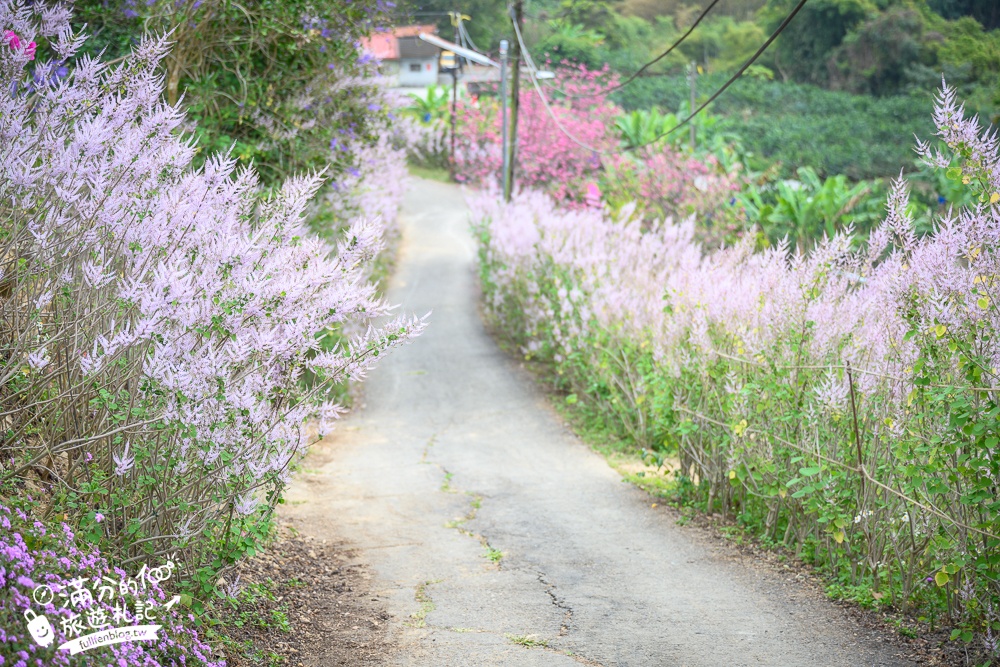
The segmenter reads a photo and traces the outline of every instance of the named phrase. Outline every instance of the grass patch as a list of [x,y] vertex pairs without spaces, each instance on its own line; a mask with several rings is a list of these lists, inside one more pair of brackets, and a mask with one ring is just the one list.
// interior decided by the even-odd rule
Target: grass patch
[[409,172],[411,176],[444,183],[451,183],[453,182],[449,173],[446,169],[409,164],[408,167]]
[[546,648],[548,645],[548,641],[541,639],[537,639],[535,635],[516,635],[508,633],[504,635],[509,641],[527,648]]
[[411,621],[405,623],[411,627],[420,628],[426,627],[426,617],[430,613],[437,607],[427,592],[427,588],[432,585],[438,583],[443,580],[433,580],[421,583],[416,587],[414,597],[419,606],[418,610],[410,615]]
[[445,471],[445,476],[440,488],[440,491],[447,493],[453,493],[455,492],[451,487],[450,483],[454,475],[453,473]]
[[496,565],[499,563],[503,557],[503,553],[498,549],[488,546],[486,546],[486,552],[483,556]]

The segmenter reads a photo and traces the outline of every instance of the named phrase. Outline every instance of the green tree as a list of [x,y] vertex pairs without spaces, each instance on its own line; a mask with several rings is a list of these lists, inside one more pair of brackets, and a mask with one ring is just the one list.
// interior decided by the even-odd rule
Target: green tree
[[604,41],[603,35],[580,24],[570,23],[568,19],[558,18],[548,22],[549,33],[536,44],[534,51],[541,53],[547,53],[554,61],[568,60],[586,65],[592,68],[599,67],[602,63],[599,48]]
[[578,24],[593,30],[603,30],[611,23],[621,6],[620,0],[562,0],[559,16],[573,24]]
[[929,7],[937,13],[947,19],[956,19],[967,16],[973,18],[990,31],[1000,27],[1000,4],[993,0],[928,0]]
[[891,8],[868,19],[847,35],[842,44],[831,55],[829,71],[831,88],[876,95],[893,94],[903,91],[909,81],[908,74],[915,64],[919,64],[925,51],[922,44],[925,28],[921,15],[915,10],[899,6]]
[[224,0],[78,0],[75,20],[97,36],[91,49],[105,49],[108,57],[123,55],[143,30],[172,35],[174,45],[164,62],[167,100],[172,104],[183,100],[193,121],[202,156],[231,149],[244,161],[254,160],[265,183],[274,183],[294,173],[324,168],[339,155],[345,163],[334,162],[334,169],[346,167],[349,153],[331,151],[331,142],[349,139],[374,140],[372,88],[359,80],[373,72],[358,55],[356,43],[378,24],[388,21],[375,0],[360,0],[349,4],[332,0],[267,0],[241,4]]
[[[850,32],[878,10],[869,0],[813,0],[806,4],[793,21],[776,41],[771,50],[771,61],[776,70],[784,79],[825,85],[829,79],[828,61]],[[761,11],[761,20],[768,34],[773,32],[789,13],[795,4],[795,0],[772,0]]]

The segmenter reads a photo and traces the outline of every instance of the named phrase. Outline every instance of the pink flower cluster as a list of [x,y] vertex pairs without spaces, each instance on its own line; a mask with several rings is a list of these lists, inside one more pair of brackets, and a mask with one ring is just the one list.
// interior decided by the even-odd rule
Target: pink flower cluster
[[[709,215],[727,201],[739,185],[738,175],[722,168],[714,156],[684,155],[663,141],[630,153],[621,148],[613,123],[621,111],[608,99],[606,90],[618,80],[607,68],[596,71],[565,63],[557,69],[556,84],[544,88],[548,106],[526,79],[520,99],[515,181],[518,187],[545,191],[564,207],[599,206],[602,201],[617,209],[629,202],[637,202],[639,215],[647,219],[668,216]],[[488,185],[499,183],[501,166],[501,117],[496,100],[481,98],[460,102],[456,166],[461,180]]]
[[[20,51],[22,47],[20,37],[13,31],[8,30],[3,32],[3,38],[8,44],[13,51]],[[37,46],[36,42],[32,41],[23,48],[23,55],[29,60],[34,60]]]
[[721,169],[714,155],[698,157],[675,150],[668,144],[658,144],[654,147],[641,148],[636,154],[615,154],[605,160],[605,180],[609,185],[609,198],[619,205],[630,201],[638,204],[646,218],[683,217],[694,215],[698,220],[711,215],[741,187],[736,173],[728,173]]
[[[558,89],[548,88],[545,93],[551,101],[551,116],[542,100],[525,77],[521,92],[517,146],[517,183],[526,188],[544,189],[559,201],[582,202],[589,182],[593,182],[602,168],[602,154],[615,148],[617,139],[612,129],[616,110],[603,91],[617,79],[607,68],[595,72],[582,66],[565,65],[558,70]],[[498,182],[502,160],[500,112],[496,101],[481,98],[460,101],[458,139],[456,162],[458,172],[468,181],[485,184]]]

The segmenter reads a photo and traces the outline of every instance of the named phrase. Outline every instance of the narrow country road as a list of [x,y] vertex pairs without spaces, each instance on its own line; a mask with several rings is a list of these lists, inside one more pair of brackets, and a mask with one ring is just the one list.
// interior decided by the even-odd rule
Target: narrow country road
[[349,542],[372,568],[374,589],[387,605],[398,646],[388,659],[391,664],[440,667],[596,665],[605,667],[770,665],[805,666],[905,665],[891,644],[850,621],[844,612],[788,578],[740,560],[731,550],[675,524],[676,514],[652,506],[648,495],[622,482],[618,474],[567,430],[525,373],[499,350],[482,326],[477,306],[474,246],[462,193],[454,186],[414,179],[402,215],[403,240],[389,300],[419,315],[433,309],[430,326],[420,339],[394,354],[372,373],[364,389],[366,406],[344,420],[292,486],[287,513],[304,532]]

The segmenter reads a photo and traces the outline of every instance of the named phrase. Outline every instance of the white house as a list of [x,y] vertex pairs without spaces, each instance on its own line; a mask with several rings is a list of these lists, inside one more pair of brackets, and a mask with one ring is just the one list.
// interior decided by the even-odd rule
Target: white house
[[380,69],[382,74],[394,80],[395,84],[400,87],[424,87],[436,84],[438,79],[438,48],[419,39],[418,34],[423,33],[433,34],[437,32],[436,26],[430,25],[399,26],[390,32],[378,33],[362,40],[362,49],[378,58],[381,62]]

